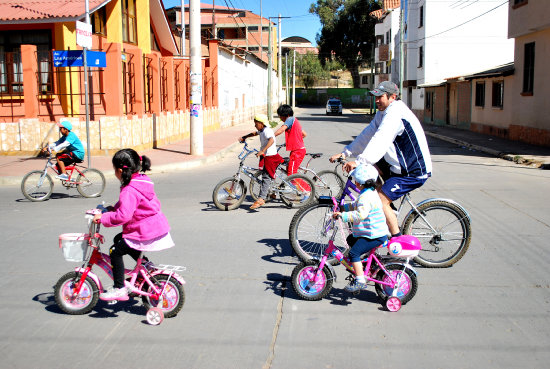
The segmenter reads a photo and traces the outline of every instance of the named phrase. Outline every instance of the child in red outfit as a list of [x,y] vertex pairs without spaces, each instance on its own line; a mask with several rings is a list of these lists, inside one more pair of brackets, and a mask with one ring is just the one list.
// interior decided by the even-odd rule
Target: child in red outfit
[[286,104],[283,104],[276,110],[279,117],[284,124],[275,132],[275,137],[285,132],[286,151],[290,151],[287,173],[289,176],[296,173],[306,154],[306,148],[303,140],[307,134],[303,129],[298,119],[292,116],[294,115],[292,107]]

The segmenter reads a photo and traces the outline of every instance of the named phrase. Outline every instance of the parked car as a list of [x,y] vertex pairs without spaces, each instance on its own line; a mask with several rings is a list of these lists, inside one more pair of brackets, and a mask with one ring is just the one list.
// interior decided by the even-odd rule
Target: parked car
[[332,98],[327,101],[326,108],[326,115],[333,114],[342,115],[342,112],[343,108],[342,103],[340,99]]

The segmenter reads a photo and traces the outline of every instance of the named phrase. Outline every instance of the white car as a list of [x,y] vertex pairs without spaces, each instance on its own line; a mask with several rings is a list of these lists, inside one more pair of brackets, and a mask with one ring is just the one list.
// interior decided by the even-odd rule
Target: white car
[[326,115],[332,114],[341,115],[342,115],[342,112],[343,108],[342,103],[340,99],[332,98],[327,101],[326,108]]

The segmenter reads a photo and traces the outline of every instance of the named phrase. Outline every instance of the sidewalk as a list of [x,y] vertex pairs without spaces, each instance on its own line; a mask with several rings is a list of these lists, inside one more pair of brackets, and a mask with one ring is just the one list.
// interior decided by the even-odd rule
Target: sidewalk
[[[237,141],[238,137],[253,131],[252,123],[246,123],[204,135],[204,156],[190,155],[190,138],[160,148],[139,152],[152,160],[153,173],[183,170],[208,164],[218,161],[241,145]],[[459,129],[443,126],[423,125],[426,135],[501,158],[543,169],[550,169],[550,148],[541,147]],[[19,185],[24,175],[30,171],[43,169],[45,162],[44,158],[33,158],[17,156],[0,156],[0,185]],[[111,156],[94,156],[91,160],[91,166],[102,171],[107,178],[114,178],[111,160]]]
[[[148,156],[152,163],[152,173],[158,173],[182,170],[209,164],[220,160],[242,144],[238,144],[237,138],[253,131],[253,124],[246,123],[203,135],[203,146],[204,156],[190,155],[190,138],[158,148],[140,152],[140,154]],[[41,158],[18,156],[0,156],[0,185],[20,185],[24,175],[33,170],[42,170],[46,162],[45,158]],[[111,156],[91,156],[91,167],[101,170],[107,179],[114,178]],[[87,167],[87,157],[82,164]],[[52,177],[54,172],[49,172]]]
[[504,139],[498,137],[450,127],[446,126],[439,126],[423,124],[426,135],[488,154],[521,164],[543,169],[550,169],[550,147],[544,147],[532,145],[521,142]]

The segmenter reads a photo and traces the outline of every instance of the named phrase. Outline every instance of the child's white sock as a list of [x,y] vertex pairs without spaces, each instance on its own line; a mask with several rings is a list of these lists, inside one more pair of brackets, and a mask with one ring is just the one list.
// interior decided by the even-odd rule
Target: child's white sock
[[366,283],[366,280],[364,275],[360,276],[357,276],[355,277],[357,281],[358,282],[362,283]]

